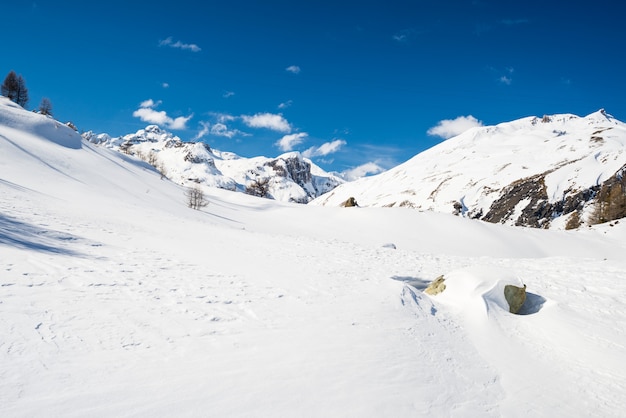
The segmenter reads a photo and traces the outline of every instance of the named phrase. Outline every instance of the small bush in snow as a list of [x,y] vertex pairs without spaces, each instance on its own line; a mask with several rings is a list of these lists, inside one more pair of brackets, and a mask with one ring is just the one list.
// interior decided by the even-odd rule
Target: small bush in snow
[[259,197],[267,197],[269,190],[269,184],[270,178],[258,178],[247,185],[245,191],[247,194]]
[[202,190],[198,186],[194,186],[186,189],[185,195],[188,207],[197,210],[207,206],[209,203],[204,194]]

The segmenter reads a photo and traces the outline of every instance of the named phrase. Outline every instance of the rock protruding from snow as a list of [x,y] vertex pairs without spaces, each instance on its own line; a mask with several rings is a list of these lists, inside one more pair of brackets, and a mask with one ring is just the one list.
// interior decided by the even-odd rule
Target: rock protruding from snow
[[252,158],[244,158],[232,153],[212,149],[204,142],[187,142],[155,125],[151,125],[134,133],[117,138],[112,138],[106,134],[96,134],[89,132],[83,134],[83,138],[91,142],[126,154],[133,155],[151,164],[166,177],[179,184],[187,186],[203,185],[209,187],[215,187],[233,191],[246,192],[253,183],[261,181],[268,183],[268,191],[262,195],[276,200],[300,203],[306,203],[344,183],[342,179],[327,173],[297,152],[284,154],[275,158],[258,157]]
[[438,277],[423,291],[445,304],[451,305],[453,309],[464,311],[471,315],[481,316],[486,307],[487,312],[495,306],[512,313],[518,313],[522,307],[526,298],[526,285],[517,277],[507,270],[491,267],[474,267],[454,271]]
[[[495,223],[542,228],[567,228],[626,216],[626,206],[622,212],[620,197],[626,196],[626,179],[620,175],[626,165],[626,124],[617,120],[602,109],[585,117],[568,114],[529,117],[493,126],[474,128],[417,155],[408,161],[386,172],[342,185],[329,194],[315,200],[312,204],[338,206],[350,196],[356,197],[361,206],[402,207],[453,214]],[[596,215],[600,190],[607,196],[618,199],[613,205],[609,219]],[[568,222],[574,212],[579,222]]]
[[444,275],[437,277],[434,281],[430,283],[424,291],[425,293],[433,296],[437,295],[441,293],[446,289],[445,280]]
[[342,202],[340,206],[345,207],[357,207],[359,206],[355,198],[353,197],[349,197],[346,201]]
[[520,311],[526,299],[526,287],[525,283],[522,287],[510,284],[504,285],[504,295],[509,307],[509,312],[516,314]]

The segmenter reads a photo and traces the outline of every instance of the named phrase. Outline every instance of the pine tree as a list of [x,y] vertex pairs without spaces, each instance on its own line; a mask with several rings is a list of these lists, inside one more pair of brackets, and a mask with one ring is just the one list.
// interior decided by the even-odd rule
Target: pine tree
[[28,90],[26,87],[25,81],[21,75],[18,75],[18,87],[15,102],[21,106],[25,108],[29,100]]
[[6,77],[1,87],[1,94],[6,97],[13,101],[15,101],[19,87],[18,76],[12,69]]
[[29,100],[28,93],[25,82],[22,76],[16,74],[12,69],[6,77],[1,87],[1,94],[7,97],[11,100],[23,107],[25,107]]

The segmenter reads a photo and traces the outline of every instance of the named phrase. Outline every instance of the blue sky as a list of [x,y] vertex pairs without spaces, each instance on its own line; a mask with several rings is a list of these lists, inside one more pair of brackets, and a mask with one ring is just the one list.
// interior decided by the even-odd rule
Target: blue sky
[[52,101],[54,116],[63,121],[73,121],[80,130],[120,136],[155,123],[186,140],[203,140],[214,148],[246,156],[276,156],[286,151],[300,151],[326,170],[361,175],[389,169],[464,128],[478,124],[490,125],[532,115],[571,113],[583,116],[602,108],[620,120],[626,120],[626,69],[624,12],[620,2],[474,1],[175,1],[110,1],[104,2],[66,1],[16,1],[3,5],[3,41],[0,45],[0,72],[3,78],[11,69],[24,76],[30,95],[29,109],[36,108],[44,95]]

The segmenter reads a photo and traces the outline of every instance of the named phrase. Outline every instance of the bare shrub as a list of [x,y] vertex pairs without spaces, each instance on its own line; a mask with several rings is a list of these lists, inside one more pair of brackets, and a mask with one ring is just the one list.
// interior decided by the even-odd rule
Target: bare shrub
[[204,193],[199,186],[194,186],[186,189],[185,194],[187,205],[190,209],[199,210],[204,207],[206,207],[209,203]]
[[245,193],[255,196],[260,197],[267,197],[269,192],[270,180],[269,178],[258,178],[253,181],[246,186]]

